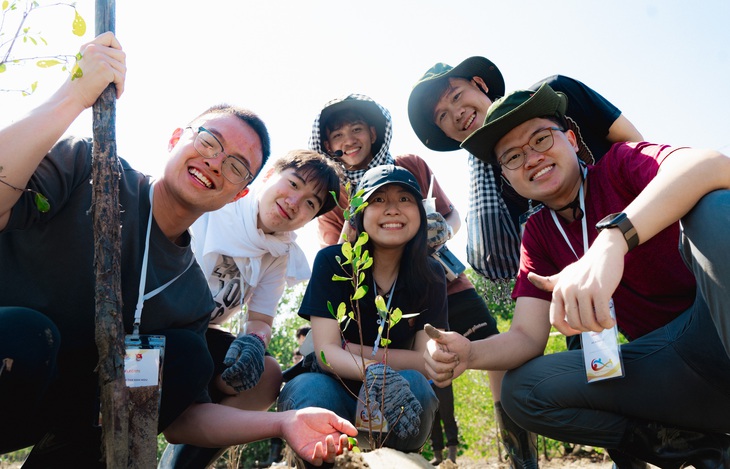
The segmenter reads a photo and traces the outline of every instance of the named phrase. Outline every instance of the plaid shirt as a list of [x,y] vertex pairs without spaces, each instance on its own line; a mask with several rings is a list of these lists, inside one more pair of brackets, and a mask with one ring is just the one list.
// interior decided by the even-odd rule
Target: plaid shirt
[[518,269],[520,252],[520,237],[501,194],[498,183],[488,165],[470,154],[469,159],[470,193],[467,217],[467,260],[474,270],[481,275],[493,280],[515,278]]

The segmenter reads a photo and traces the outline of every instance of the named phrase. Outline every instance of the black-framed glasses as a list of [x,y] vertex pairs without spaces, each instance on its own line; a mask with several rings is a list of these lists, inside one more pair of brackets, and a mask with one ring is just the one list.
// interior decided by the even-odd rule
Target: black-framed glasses
[[253,179],[253,174],[246,163],[240,158],[225,153],[223,146],[217,137],[204,127],[200,126],[195,130],[191,127],[187,127],[197,133],[194,140],[194,147],[199,154],[205,159],[215,158],[221,154],[227,157],[223,160],[221,172],[226,179],[233,184],[237,185]]
[[524,165],[526,158],[526,154],[524,149],[527,145],[535,152],[543,153],[551,149],[554,143],[554,138],[553,131],[558,131],[563,132],[563,129],[556,127],[548,127],[536,131],[532,135],[527,143],[519,147],[512,148],[504,152],[498,159],[499,165],[510,170],[516,170]]

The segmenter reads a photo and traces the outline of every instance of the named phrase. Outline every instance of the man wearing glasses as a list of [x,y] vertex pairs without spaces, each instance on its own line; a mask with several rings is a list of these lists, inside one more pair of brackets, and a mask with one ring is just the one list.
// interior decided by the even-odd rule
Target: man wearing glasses
[[[451,332],[428,344],[427,367],[437,383],[447,384],[467,368],[508,370],[503,385],[503,406],[510,416],[525,428],[557,440],[606,447],[617,463],[629,456],[662,467],[730,467],[730,357],[730,339],[728,295],[730,288],[730,251],[725,241],[730,225],[730,158],[715,151],[671,147],[644,142],[615,144],[596,166],[585,166],[578,161],[576,135],[565,127],[566,96],[544,85],[536,91],[518,91],[499,100],[489,109],[484,126],[464,141],[463,147],[489,164],[501,166],[506,179],[520,195],[541,201],[545,207],[528,220],[522,240],[520,269],[512,296],[517,299],[512,327],[508,332],[473,343]],[[543,356],[551,324],[566,335],[583,333],[583,348],[593,349],[597,334],[618,324],[631,341],[621,347],[618,361],[584,362],[583,351],[577,350]],[[611,379],[587,381],[594,371],[605,365],[620,366],[622,373]],[[618,467],[637,467],[630,461]]]
[[[126,70],[125,55],[113,34],[106,32],[81,48],[83,77],[67,80],[51,98],[28,115],[0,131],[0,383],[0,454],[35,445],[25,464],[29,467],[105,467],[100,452],[97,353],[94,336],[95,308],[91,178],[91,143],[88,139],[60,138],[82,111],[91,106],[110,82],[115,84],[118,98],[123,93]],[[121,211],[121,269],[122,311],[126,333],[157,334],[166,336],[158,429],[171,441],[209,446],[238,444],[277,436],[285,439],[298,453],[315,464],[331,460],[347,441],[342,432],[356,433],[352,426],[332,413],[320,410],[283,414],[241,411],[211,403],[206,388],[214,368],[203,337],[214,305],[208,285],[193,256],[188,228],[197,218],[247,194],[247,185],[259,172],[269,154],[269,137],[264,123],[252,112],[229,106],[214,106],[195,118],[188,128],[177,128],[169,142],[169,158],[162,177],[156,183],[119,160],[119,200]]]

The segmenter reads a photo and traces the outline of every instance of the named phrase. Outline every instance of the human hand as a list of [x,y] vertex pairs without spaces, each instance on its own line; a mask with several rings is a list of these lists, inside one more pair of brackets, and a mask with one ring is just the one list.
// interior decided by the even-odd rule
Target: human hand
[[438,212],[432,212],[427,215],[427,243],[430,248],[435,248],[445,243],[449,239],[450,235],[449,225],[447,223],[444,217]]
[[282,426],[282,435],[289,445],[299,456],[316,465],[320,465],[324,462],[333,463],[336,455],[342,453],[345,448],[352,449],[348,439],[348,435],[353,437],[357,436],[357,430],[351,423],[328,410],[312,407],[284,412],[291,414],[291,418],[286,418]]
[[411,390],[408,381],[386,364],[377,363],[366,367],[365,372],[366,378],[365,383],[370,397],[375,403],[376,408],[382,408],[383,415],[390,427],[400,439],[414,436],[418,433],[420,425],[420,415],[423,409],[420,403]]
[[263,339],[254,334],[247,334],[236,338],[229,348],[223,363],[229,367],[223,371],[221,376],[224,381],[238,392],[253,388],[259,381],[264,370],[265,346]]
[[463,336],[455,332],[443,332],[426,323],[424,329],[430,339],[424,352],[425,366],[428,377],[433,380],[434,384],[439,387],[446,387],[467,369],[471,350],[471,342]]
[[[626,244],[619,230],[606,230],[601,233],[587,253],[579,260],[563,269],[559,274],[545,277],[532,273],[528,273],[528,280],[540,289],[553,293],[550,308],[550,320],[552,325],[565,336],[587,331],[599,332],[614,326],[615,322],[610,313],[609,302],[623,275]],[[615,240],[611,238],[614,233],[618,235]]]
[[80,58],[77,63],[80,72],[74,73],[71,78],[67,81],[67,85],[72,92],[74,98],[84,108],[91,107],[111,82],[116,86],[116,98],[121,97],[124,87],[126,72],[126,55],[122,50],[121,45],[112,32],[104,32],[81,47],[78,55]]

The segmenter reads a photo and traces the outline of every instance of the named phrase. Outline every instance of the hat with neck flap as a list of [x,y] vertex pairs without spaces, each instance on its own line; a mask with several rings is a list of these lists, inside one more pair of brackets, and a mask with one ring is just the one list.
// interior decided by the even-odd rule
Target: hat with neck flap
[[514,128],[527,121],[534,118],[551,117],[557,117],[565,129],[567,126],[565,116],[568,100],[566,94],[554,91],[548,84],[543,84],[537,91],[525,90],[515,91],[498,100],[489,108],[483,126],[471,134],[460,146],[479,159],[489,164],[498,165],[494,149],[498,141]]
[[434,109],[429,103],[434,99],[438,100],[441,96],[433,96],[437,84],[450,78],[461,78],[469,80],[476,76],[481,77],[487,87],[487,96],[493,101],[504,95],[505,89],[504,79],[496,65],[484,57],[475,56],[466,59],[455,67],[442,63],[437,63],[426,71],[419,81],[414,86],[408,99],[408,114],[411,125],[415,133],[426,147],[435,151],[451,151],[459,149],[459,142],[449,137],[434,123],[433,114]]

